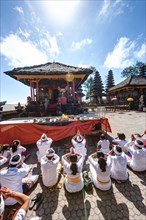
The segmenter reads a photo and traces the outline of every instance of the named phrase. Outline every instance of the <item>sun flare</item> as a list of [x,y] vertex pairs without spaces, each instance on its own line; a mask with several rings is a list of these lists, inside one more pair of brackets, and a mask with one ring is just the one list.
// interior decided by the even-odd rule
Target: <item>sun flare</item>
[[52,1],[42,1],[41,6],[43,10],[44,15],[49,19],[53,19],[53,22],[55,22],[59,24],[63,24],[63,25],[68,23],[73,17],[77,9],[80,2],[81,1],[69,1],[59,0],[55,1],[56,0]]

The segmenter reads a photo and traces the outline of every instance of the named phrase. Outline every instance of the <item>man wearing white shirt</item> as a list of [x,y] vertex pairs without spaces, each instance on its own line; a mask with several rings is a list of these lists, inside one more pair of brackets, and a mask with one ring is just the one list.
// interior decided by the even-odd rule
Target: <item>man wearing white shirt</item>
[[100,151],[104,153],[108,153],[110,149],[109,150],[110,144],[109,140],[106,139],[104,134],[101,134],[100,139],[97,144],[97,151],[99,148]]
[[36,146],[37,144],[38,151],[36,152],[38,160],[39,163],[41,159],[41,157],[43,157],[46,153],[46,152],[50,147],[52,143],[53,140],[51,138],[47,137],[47,135],[46,134],[42,134],[41,138],[37,141]]
[[129,166],[135,171],[142,172],[140,171],[145,171],[146,169],[146,148],[145,150],[144,145],[142,141],[138,139],[136,140],[135,140],[134,144],[128,148],[128,150],[130,153],[132,157],[133,158],[131,158],[127,156],[128,163],[128,167]]
[[[108,153],[109,156],[107,157],[110,157],[112,162],[111,173],[111,177],[117,181],[119,183],[126,181],[128,179],[127,164],[127,160],[126,156],[124,152],[122,152],[122,148],[119,146],[115,146],[117,145],[113,146],[112,150]],[[112,154],[114,153],[114,155],[110,155]]]
[[46,187],[50,187],[55,185],[57,183],[59,176],[61,168],[61,164],[59,162],[60,158],[56,153],[55,155],[55,151],[51,148],[46,151],[46,155],[41,158],[41,165],[42,179],[43,183]]
[[[8,168],[9,169],[5,169],[0,172],[0,183],[1,187],[6,186],[12,190],[15,191],[19,192],[23,192],[22,184],[22,180],[28,173],[30,169],[29,166],[22,162],[21,156],[19,153],[18,155],[14,155],[10,160],[10,164]],[[7,198],[5,201],[5,205],[13,205],[17,203],[17,201],[15,199],[11,198]]]
[[124,133],[117,133],[117,138],[113,139],[112,142],[114,144],[115,144],[119,145],[122,149],[123,152],[126,152],[127,150],[126,146],[125,148],[127,142],[128,142],[126,139],[126,137]]
[[87,150],[85,146],[86,146],[86,139],[81,135],[79,131],[78,131],[76,135],[72,138],[72,141],[71,139],[74,149],[75,153],[80,154],[84,155],[83,156],[83,161],[85,158]]

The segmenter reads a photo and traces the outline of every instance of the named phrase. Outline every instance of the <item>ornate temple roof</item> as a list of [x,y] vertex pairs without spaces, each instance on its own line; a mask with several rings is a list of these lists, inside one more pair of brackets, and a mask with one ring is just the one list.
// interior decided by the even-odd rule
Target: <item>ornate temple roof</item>
[[86,80],[88,76],[92,73],[92,70],[89,68],[74,67],[74,66],[67,65],[56,62],[49,62],[45,64],[31,66],[25,67],[14,68],[14,69],[9,71],[5,71],[4,73],[17,80],[18,80],[27,85],[29,85],[29,80],[27,79],[39,79],[37,78],[44,79],[58,79],[65,76],[67,73],[71,73],[74,74],[75,78],[77,78],[77,82],[80,77],[80,84],[78,81],[78,86]]
[[118,84],[110,88],[109,91],[110,92],[121,89],[127,87],[144,87],[142,86],[146,87],[146,76],[139,75],[137,76],[131,76],[124,80]]

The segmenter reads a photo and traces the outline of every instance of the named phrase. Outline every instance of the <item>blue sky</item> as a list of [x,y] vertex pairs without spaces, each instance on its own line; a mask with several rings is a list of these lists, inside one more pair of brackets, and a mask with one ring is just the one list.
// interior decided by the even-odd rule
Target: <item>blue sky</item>
[[145,62],[146,58],[145,54],[146,50],[145,46],[146,28],[146,4],[145,0],[94,0],[67,1],[60,0],[32,1],[22,0],[24,1],[1,0],[1,34],[0,38],[1,58],[1,91],[0,98],[2,101],[7,100],[7,103],[18,103],[16,102],[26,103],[26,98],[30,93],[30,89],[21,83],[5,75],[3,72],[19,67],[30,66],[37,64],[41,64],[54,61],[69,65],[86,67],[93,66],[98,70],[102,78],[104,84],[108,71],[112,69],[116,84],[123,80],[121,73],[124,68],[134,64],[138,61]]

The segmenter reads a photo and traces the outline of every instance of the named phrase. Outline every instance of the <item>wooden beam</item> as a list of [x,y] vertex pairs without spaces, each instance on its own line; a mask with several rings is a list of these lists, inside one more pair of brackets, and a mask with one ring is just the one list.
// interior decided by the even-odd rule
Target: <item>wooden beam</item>
[[[65,79],[66,81],[66,75],[16,75],[14,76],[18,79],[17,80],[27,79],[29,80],[33,80],[48,79],[52,79],[56,80],[61,79]],[[74,78],[78,79],[76,78],[84,79],[85,75],[85,74],[80,75],[74,74]]]
[[142,89],[146,89],[146,86],[140,86],[136,85],[132,87],[125,87],[116,89],[112,91],[109,91],[109,95],[110,94],[117,92],[126,91],[133,90]]

